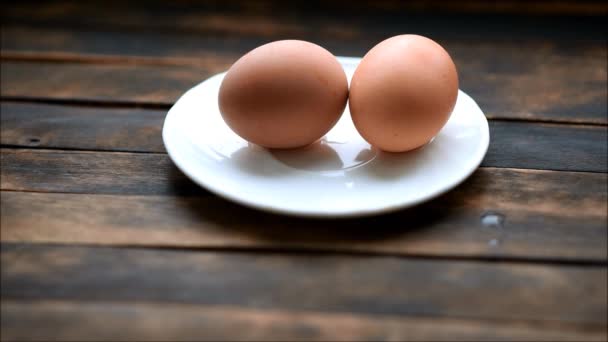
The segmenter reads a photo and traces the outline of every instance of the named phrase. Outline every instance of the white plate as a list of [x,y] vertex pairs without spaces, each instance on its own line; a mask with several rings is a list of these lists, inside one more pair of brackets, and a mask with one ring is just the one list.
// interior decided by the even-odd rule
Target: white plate
[[[248,143],[231,131],[221,118],[217,102],[218,89],[225,74],[221,73],[210,78],[186,92],[168,112],[163,129],[163,139],[169,155],[179,169],[195,182],[214,193],[247,206],[269,211],[302,216],[331,217],[360,216],[390,211],[415,205],[433,198],[453,188],[469,176],[481,163],[489,144],[489,131],[486,117],[471,97],[460,90],[455,108],[448,122],[435,139],[423,147],[411,152],[398,154],[377,151],[361,138],[354,127],[347,107],[339,122],[320,142],[301,150],[281,151],[270,151]],[[338,57],[350,79],[360,58]]]

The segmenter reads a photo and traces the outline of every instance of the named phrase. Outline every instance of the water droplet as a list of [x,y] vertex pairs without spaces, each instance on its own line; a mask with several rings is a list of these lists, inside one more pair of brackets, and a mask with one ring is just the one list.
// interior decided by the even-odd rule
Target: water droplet
[[496,228],[502,228],[504,224],[505,220],[505,216],[502,214],[495,212],[485,212],[481,217],[481,222],[485,227]]

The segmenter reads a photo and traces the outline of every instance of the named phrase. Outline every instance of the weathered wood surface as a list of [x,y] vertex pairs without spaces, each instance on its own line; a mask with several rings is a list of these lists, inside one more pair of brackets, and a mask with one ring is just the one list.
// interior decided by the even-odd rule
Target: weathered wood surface
[[[605,23],[608,5],[601,1],[384,1],[298,1],[292,2],[261,1],[149,2],[138,8],[127,2],[18,2],[1,10],[0,69],[0,140],[1,340],[356,340],[606,340],[608,255],[607,53]],[[380,40],[399,33],[418,33],[434,38],[447,48],[458,66],[462,88],[476,100],[490,120],[491,146],[481,168],[459,187],[437,199],[411,209],[364,219],[312,220],[268,214],[230,203],[195,185],[175,168],[165,153],[160,134],[165,113],[185,90],[231,65],[240,55],[265,42],[285,38],[312,40],[338,55],[361,56]]]
[[[74,151],[2,148],[0,152],[0,159],[3,164],[0,182],[2,189],[13,190],[63,192],[103,193],[146,194],[167,194],[189,192],[193,185],[174,165],[166,154],[158,153],[140,153],[120,152],[114,153],[87,151]],[[606,179],[604,175],[599,175],[596,181],[601,182]],[[484,161],[483,166],[493,167],[492,163]],[[604,190],[601,186],[594,189],[597,191]],[[521,189],[512,189],[515,194]],[[597,158],[603,157],[598,153]],[[602,161],[596,159],[591,162]]]
[[[605,124],[608,120],[606,109],[606,49],[604,44],[594,49],[599,53],[588,56],[564,57],[554,54],[551,47],[537,46],[528,47],[528,55],[522,46],[515,44],[506,49],[492,44],[483,45],[472,48],[467,43],[462,48],[473,56],[454,57],[459,69],[461,88],[476,100],[489,118],[495,118]],[[169,107],[185,91],[213,74],[224,71],[239,57],[236,53],[226,57],[211,56],[207,54],[196,58],[196,65],[185,65],[175,60],[168,60],[175,65],[155,65],[150,61],[137,59],[133,61],[125,60],[120,63],[90,63],[41,61],[5,60],[0,64],[2,85],[1,96],[6,99],[64,101],[151,105]],[[583,52],[590,49],[583,47]]]
[[161,134],[163,124],[167,111],[162,110],[86,106],[73,106],[26,103],[0,102],[0,143],[6,146],[94,150],[115,151],[152,152],[165,152]]
[[[128,111],[119,110],[31,105],[16,105],[2,104],[1,108],[3,112],[0,131],[2,144],[14,147],[25,147],[104,150],[109,151],[164,152],[161,133],[164,116],[162,112],[143,110]],[[589,126],[572,126],[549,124],[531,124],[515,122],[504,122],[492,121],[490,125],[491,145],[481,166],[576,171],[607,172],[608,162],[605,157],[608,152],[608,146],[604,143],[608,138],[608,131],[605,127]],[[2,157],[9,165],[6,173],[28,171],[15,169],[20,168],[28,169],[28,164],[51,158],[61,164],[59,159],[66,158],[66,166],[81,159],[71,157],[80,154],[84,164],[90,157],[97,160],[132,159],[134,163],[141,159],[155,159],[162,163],[166,156],[142,156],[134,154],[112,154],[59,151],[2,149]]]
[[[166,170],[143,164],[140,173],[118,166],[104,168],[104,172],[114,169],[126,169],[125,174],[107,178],[99,174],[93,179],[88,170],[79,175],[72,172],[71,188],[59,185],[69,183],[54,171],[40,170],[44,178],[58,183],[50,187],[34,187],[31,180],[26,188],[20,188],[14,183],[2,183],[2,188],[36,191],[93,192],[98,195],[2,192],[1,236],[3,241],[101,244],[106,245],[133,245],[167,247],[190,247],[287,250],[300,249],[438,256],[564,260],[606,262],[608,233],[606,229],[607,199],[605,174],[576,173],[505,169],[480,169],[461,186],[431,203],[387,215],[362,219],[336,220],[319,220],[292,218],[250,210],[214,196],[178,196],[191,193],[185,180],[172,188],[171,180],[159,178]],[[140,195],[125,196],[129,191]],[[13,178],[2,176],[3,182]]]
[[85,301],[36,301],[2,300],[0,318],[3,328],[0,332],[2,340],[27,341],[93,341],[106,340],[135,341],[222,341],[259,340],[270,341],[359,341],[381,340],[400,341],[410,340],[421,341],[605,341],[606,333],[601,330],[573,325],[569,326],[547,323],[503,322],[471,320],[436,317],[376,316],[346,313],[337,313],[268,309],[261,310],[237,306],[217,306],[165,303]]
[[225,253],[117,248],[2,244],[1,259],[3,285],[0,292],[4,299],[28,299],[173,302],[212,305],[232,305],[263,309],[311,310],[340,313],[344,312],[380,315],[438,316],[464,319],[554,321],[583,324],[600,329],[607,321],[606,309],[608,272],[605,267],[586,267],[452,261],[316,254],[277,254]]
[[[608,12],[608,6],[602,1],[507,1],[489,3],[483,0],[469,1],[402,1],[354,2],[345,0],[317,1],[296,0],[288,3],[279,1],[241,1],[230,2],[216,1],[184,1],[168,4],[162,1],[150,1],[144,6],[136,7],[128,3],[97,1],[90,1],[85,4],[77,4],[67,1],[57,1],[50,3],[23,1],[4,10],[1,18],[8,24],[26,24],[34,26],[79,28],[88,30],[103,28],[120,32],[154,30],[162,32],[189,32],[213,34],[234,34],[244,36],[316,35],[344,38],[350,38],[382,33],[388,34],[414,29],[422,30],[425,34],[433,33],[453,36],[502,39],[506,37],[528,39],[552,37],[572,40],[589,39],[603,39],[605,32],[601,31],[603,18]],[[568,20],[577,21],[576,31],[563,23]],[[582,38],[577,32],[587,33]]]
[[[73,106],[38,104],[27,104],[15,102],[1,102],[0,108],[2,112],[0,130],[1,144],[16,147],[28,147],[117,151],[152,152],[165,152],[161,137],[161,132],[166,110],[156,110],[104,108],[88,106]],[[492,121],[490,125],[491,145],[483,165],[487,166],[561,170],[605,172],[608,168],[605,156],[608,148],[604,143],[608,138],[608,132],[605,127],[576,125],[534,124],[516,122]]]
[[[130,4],[89,2],[77,5],[72,3],[24,4],[10,7],[3,12],[2,49],[5,78],[13,86],[2,91],[2,96],[72,100],[131,101],[170,105],[182,91],[212,74],[224,70],[242,54],[264,43],[279,39],[305,39],[321,44],[337,55],[361,56],[383,38],[402,33],[417,33],[430,36],[442,43],[453,56],[460,72],[461,87],[477,100],[490,118],[509,118],[566,122],[607,123],[606,100],[606,63],[607,53],[603,23],[608,6],[599,2],[571,3],[534,2],[528,5],[524,2],[492,4],[476,1],[452,5],[448,2],[390,2],[355,4],[342,1],[285,3],[266,1],[253,5],[246,2],[230,3],[150,3],[135,10]],[[111,75],[119,79],[121,74],[128,75],[130,82],[105,85],[103,79]],[[538,14],[515,17],[503,14],[518,7],[524,12]],[[543,14],[558,13],[568,8],[572,10],[569,16]],[[65,87],[67,83],[83,85],[71,88],[71,98]],[[153,71],[146,67],[151,64],[168,66]],[[44,61],[65,63],[57,69]],[[105,65],[71,65],[70,61]],[[32,92],[18,86],[29,81]],[[37,80],[40,73],[51,76],[46,80]],[[39,61],[24,66],[16,61]],[[108,90],[120,85],[125,84],[113,94]],[[566,23],[576,21],[576,30]],[[155,89],[165,91],[153,95]],[[98,84],[89,84],[93,77]],[[154,88],[146,87],[152,81]]]
[[5,148],[0,151],[0,161],[2,165],[0,172],[0,188],[8,190],[118,194],[165,194],[208,193],[197,186],[182,173],[177,168],[166,154],[150,153],[131,153],[119,152],[111,153],[87,151],[22,150]]

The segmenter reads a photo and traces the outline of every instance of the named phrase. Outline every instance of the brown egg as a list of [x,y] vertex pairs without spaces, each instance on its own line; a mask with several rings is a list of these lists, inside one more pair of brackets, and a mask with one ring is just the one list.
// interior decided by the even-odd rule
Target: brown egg
[[229,127],[240,136],[250,142],[269,148],[293,148],[308,145],[316,141],[326,134],[337,122],[344,110],[348,97],[348,82],[344,71],[335,57],[322,47],[308,42],[295,40],[283,40],[274,42],[258,47],[245,55],[232,65],[222,82],[219,93],[219,107],[223,118]]
[[391,152],[401,152],[411,150],[426,144],[438,133],[448,120],[455,105],[458,93],[458,78],[456,68],[449,54],[437,43],[427,38],[416,35],[401,35],[384,40],[369,51],[361,61],[352,78],[349,99],[349,106],[353,121],[357,129],[364,139],[377,148]]

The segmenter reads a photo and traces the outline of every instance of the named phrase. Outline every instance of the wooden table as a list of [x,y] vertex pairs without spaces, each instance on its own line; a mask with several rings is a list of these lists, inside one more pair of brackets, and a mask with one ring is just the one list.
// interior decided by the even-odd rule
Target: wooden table
[[[607,340],[607,89],[606,4],[594,1],[562,3],[505,1],[495,5],[484,2],[381,1],[371,5],[358,2],[212,2],[150,2],[135,8],[125,1],[106,3],[26,3],[12,4],[2,10],[1,117],[1,340],[232,340],[236,339],[493,340]],[[490,120],[491,144],[482,166],[461,186],[438,199],[412,209],[364,219],[316,220],[278,216],[248,209],[215,196],[193,184],[173,164],[165,152],[160,132],[167,110],[182,93],[210,75],[228,68],[240,55],[263,43],[288,37],[315,41],[338,55],[361,56],[381,39],[408,31],[436,38],[452,54],[460,73],[462,89],[476,99]]]

